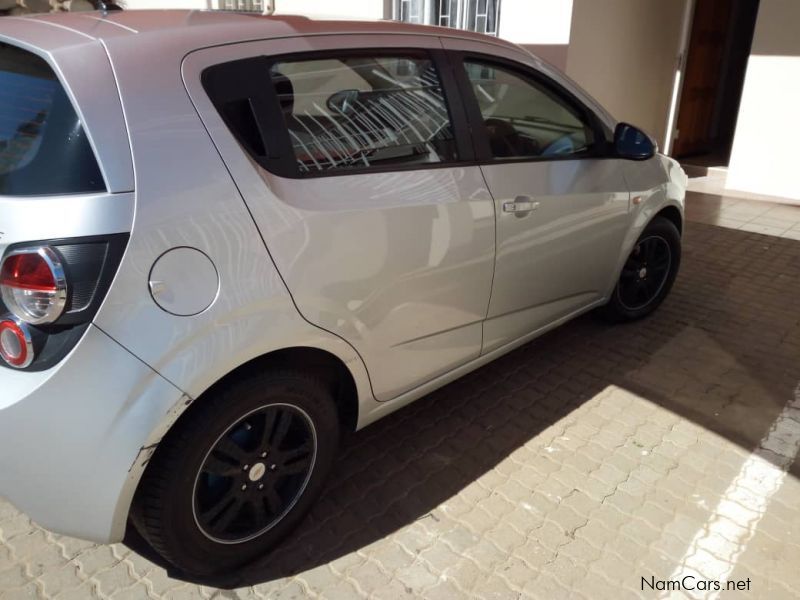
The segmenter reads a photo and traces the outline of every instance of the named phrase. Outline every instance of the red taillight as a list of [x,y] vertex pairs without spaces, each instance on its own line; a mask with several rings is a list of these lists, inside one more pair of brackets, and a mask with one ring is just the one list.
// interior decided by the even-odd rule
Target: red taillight
[[54,323],[63,313],[67,298],[67,284],[63,268],[58,255],[53,249],[47,246],[16,250],[5,258],[0,269],[0,295],[8,310],[23,322],[35,325]]
[[34,357],[34,353],[31,338],[24,324],[19,324],[11,320],[0,321],[0,357],[11,366],[17,368],[24,368],[30,365]]
[[56,290],[56,283],[54,275],[43,258],[37,254],[17,254],[9,257],[3,264],[0,276],[0,285],[32,290],[52,292]]

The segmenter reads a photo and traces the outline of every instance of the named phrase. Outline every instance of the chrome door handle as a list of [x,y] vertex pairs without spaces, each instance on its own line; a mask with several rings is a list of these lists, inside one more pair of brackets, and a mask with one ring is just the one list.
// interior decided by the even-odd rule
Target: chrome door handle
[[528,213],[539,208],[540,203],[532,200],[527,197],[521,196],[516,198],[513,202],[505,202],[503,205],[503,211],[507,213],[512,213],[517,214],[524,213]]

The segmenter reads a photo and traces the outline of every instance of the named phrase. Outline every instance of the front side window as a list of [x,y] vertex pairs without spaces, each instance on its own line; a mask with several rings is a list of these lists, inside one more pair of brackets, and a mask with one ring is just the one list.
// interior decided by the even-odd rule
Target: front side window
[[595,141],[591,127],[576,108],[544,86],[505,68],[482,62],[466,61],[465,68],[480,109],[492,155],[496,159],[535,158],[554,158],[587,154]]
[[64,194],[101,191],[105,189],[103,179],[82,125],[63,87],[49,65],[40,57],[10,45],[0,43],[0,195],[15,196]]
[[302,174],[358,169],[434,164],[458,160],[454,132],[440,80],[432,59],[420,56],[355,56],[279,62],[271,67],[271,75],[298,170]]

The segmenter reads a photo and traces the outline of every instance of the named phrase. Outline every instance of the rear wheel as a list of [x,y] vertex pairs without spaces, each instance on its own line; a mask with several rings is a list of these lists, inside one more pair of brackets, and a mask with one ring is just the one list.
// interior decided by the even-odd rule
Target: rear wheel
[[624,265],[618,281],[611,298],[603,310],[604,315],[611,320],[616,322],[636,320],[648,315],[654,311],[666,297],[671,289],[680,266],[681,254],[681,240],[679,232],[672,222],[662,217],[656,217],[645,229],[634,246]]
[[339,420],[333,399],[326,386],[307,376],[289,370],[262,374],[237,382],[205,399],[186,416],[160,445],[141,483],[134,509],[134,523],[144,538],[169,562],[187,574],[210,575],[242,565],[269,551],[301,521],[321,491],[332,465],[339,439]]

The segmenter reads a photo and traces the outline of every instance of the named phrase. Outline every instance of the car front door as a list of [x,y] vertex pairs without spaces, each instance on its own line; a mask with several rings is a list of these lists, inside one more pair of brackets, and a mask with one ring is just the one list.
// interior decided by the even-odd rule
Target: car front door
[[488,308],[494,264],[495,224],[493,201],[475,161],[461,104],[446,95],[457,86],[437,37],[393,36],[386,38],[350,35],[258,42],[204,51],[186,59],[184,77],[198,82],[190,92],[245,200],[300,313],[310,322],[347,340],[365,360],[376,399],[386,401],[480,356],[483,324]]
[[468,51],[450,53],[466,103],[481,168],[494,199],[497,218],[497,244],[496,267],[488,317],[484,329],[484,354],[533,332],[552,325],[603,300],[613,279],[630,219],[629,196],[620,161],[605,155],[607,133],[597,117],[561,86],[531,66],[506,58]]

